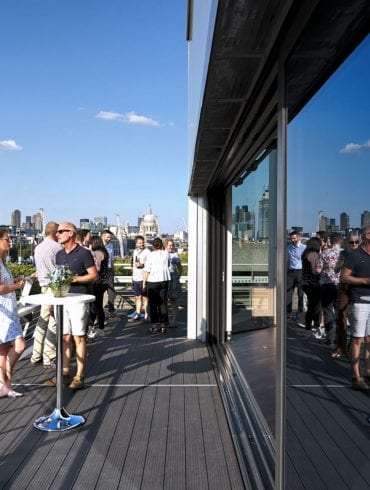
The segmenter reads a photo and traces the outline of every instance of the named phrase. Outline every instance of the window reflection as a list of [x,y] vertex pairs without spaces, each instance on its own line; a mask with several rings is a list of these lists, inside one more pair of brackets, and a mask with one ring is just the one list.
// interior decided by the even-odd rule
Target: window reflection
[[[365,224],[369,207],[368,191],[369,171],[369,128],[370,38],[368,37],[344,63],[290,124],[288,130],[288,182],[287,223],[289,228],[300,230],[304,242],[321,230],[329,236],[334,233],[345,237]],[[297,318],[287,320],[286,393],[286,488],[295,488],[299,479],[306,488],[322,487],[358,487],[368,488],[368,476],[361,474],[362,469],[368,466],[368,453],[357,452],[359,447],[368,447],[368,406],[364,409],[361,398],[351,385],[351,361],[346,356],[336,357],[328,330],[324,328],[325,316],[320,316],[321,329],[306,330],[304,323]],[[325,305],[324,287],[320,288],[321,310]],[[338,308],[330,306],[332,314],[338,315]],[[333,458],[333,447],[339,448]],[[327,470],[330,466],[333,470],[329,477]]]
[[233,278],[232,299],[232,330],[233,334],[271,326],[273,317],[271,291],[269,284],[269,240],[270,220],[269,162],[266,158],[259,166],[256,171],[248,176],[242,185],[233,188],[232,203],[233,207],[232,248],[232,274]]
[[232,350],[272,432],[275,426],[275,329],[273,328],[275,315],[274,308],[275,302],[274,297],[275,293],[272,251],[275,241],[272,202],[272,179],[270,179],[270,156],[260,163],[256,170],[248,175],[241,185],[233,187],[232,194]]

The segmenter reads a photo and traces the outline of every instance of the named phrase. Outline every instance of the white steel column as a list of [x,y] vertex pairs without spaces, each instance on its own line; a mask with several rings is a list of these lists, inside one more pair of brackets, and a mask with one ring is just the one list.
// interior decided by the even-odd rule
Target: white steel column
[[207,259],[206,255],[207,245],[207,211],[204,206],[205,202],[205,198],[198,196],[188,198],[189,208],[189,231],[188,242],[189,246],[188,255],[188,322],[187,337],[190,339],[198,339],[206,342],[206,336],[207,316],[206,312],[207,274]]

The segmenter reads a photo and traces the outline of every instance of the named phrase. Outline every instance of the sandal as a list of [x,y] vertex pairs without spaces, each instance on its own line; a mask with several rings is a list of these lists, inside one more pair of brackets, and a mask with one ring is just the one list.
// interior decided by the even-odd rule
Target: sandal
[[7,396],[10,397],[14,398],[18,397],[22,397],[23,395],[23,393],[18,392],[12,389],[9,389]]
[[331,357],[335,359],[338,359],[344,356],[344,354],[340,351],[334,351],[331,353]]

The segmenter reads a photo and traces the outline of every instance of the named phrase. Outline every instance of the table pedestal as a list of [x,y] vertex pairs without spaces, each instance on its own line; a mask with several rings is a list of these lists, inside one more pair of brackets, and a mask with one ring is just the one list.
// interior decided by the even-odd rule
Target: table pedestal
[[79,415],[71,415],[63,408],[59,409],[55,408],[53,412],[49,416],[41,417],[35,420],[33,427],[39,430],[46,431],[63,431],[77,427],[84,424],[86,420],[83,416]]
[[33,304],[54,304],[56,307],[56,325],[57,345],[56,368],[56,390],[57,394],[56,407],[50,415],[37,418],[33,424],[33,428],[44,431],[63,431],[77,427],[84,424],[86,420],[82,415],[70,415],[63,407],[63,325],[63,305],[74,303],[88,303],[95,300],[94,295],[83,295],[70,293],[64,298],[54,298],[44,294],[28,296],[25,302]]
[[50,415],[37,418],[33,424],[33,427],[39,430],[46,431],[64,431],[84,424],[86,420],[82,415],[70,415],[63,407],[62,397],[63,383],[63,313],[64,315],[63,304],[57,304],[56,307],[57,345],[56,368],[56,388],[57,394],[56,407]]

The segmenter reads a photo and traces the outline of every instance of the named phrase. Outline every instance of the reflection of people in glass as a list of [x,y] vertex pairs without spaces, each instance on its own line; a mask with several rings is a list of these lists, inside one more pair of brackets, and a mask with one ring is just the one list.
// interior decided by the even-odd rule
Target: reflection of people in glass
[[14,279],[5,264],[11,246],[11,242],[7,230],[0,230],[0,397],[12,397],[23,396],[11,388],[12,369],[25,348],[25,343],[17,309],[16,290],[23,288],[25,281],[24,277],[18,277]]
[[302,255],[302,288],[307,297],[307,310],[305,316],[305,327],[307,330],[311,330],[313,321],[314,328],[319,329],[320,323],[320,275],[316,270],[317,264],[319,259],[319,255],[321,243],[319,238],[314,237],[307,241],[307,245]]
[[182,269],[181,261],[178,255],[174,250],[174,241],[171,239],[165,239],[165,249],[169,255],[169,267],[171,278],[169,285],[168,294],[168,298],[170,302],[172,315],[172,320],[168,327],[172,328],[176,327],[178,309],[178,305],[177,301],[181,294],[180,277],[181,277]]
[[[335,348],[332,354],[332,358],[338,358],[347,354],[347,313],[349,302],[349,285],[341,282],[338,286],[337,301],[337,307],[338,313],[336,331],[336,343]],[[356,234],[351,233],[348,237],[347,242],[347,248],[341,252],[341,253],[336,266],[336,272],[340,272],[347,256],[350,250],[354,250],[358,248],[360,243],[360,237]]]
[[321,274],[320,280],[321,298],[321,304],[324,317],[326,338],[325,342],[328,346],[334,343],[337,289],[340,279],[339,273],[335,272],[337,263],[342,249],[343,239],[339,233],[331,233],[330,238],[330,247],[320,251],[320,257],[317,266],[317,272]]
[[[342,281],[350,286],[351,320],[351,353],[352,375],[352,388],[358,390],[368,390],[370,387],[370,301],[366,300],[370,298],[370,226],[366,226],[362,231],[362,237],[361,246],[347,254],[342,271]],[[360,374],[360,357],[361,349],[364,344],[365,348],[365,354],[366,374],[364,378]]]
[[287,303],[286,307],[288,316],[292,313],[292,302],[294,290],[296,287],[298,298],[298,311],[299,313],[303,312],[303,293],[301,285],[302,281],[302,255],[306,247],[301,241],[300,234],[296,231],[292,231],[290,234],[290,243],[287,249],[288,270],[287,271]]

